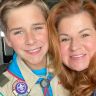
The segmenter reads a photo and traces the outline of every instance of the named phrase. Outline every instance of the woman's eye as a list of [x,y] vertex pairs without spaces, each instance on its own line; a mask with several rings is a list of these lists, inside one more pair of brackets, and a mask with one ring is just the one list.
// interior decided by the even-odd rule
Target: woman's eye
[[84,34],[80,36],[83,38],[84,38],[91,35],[88,34]]
[[60,41],[62,42],[66,42],[70,40],[70,38],[61,38]]
[[44,28],[41,26],[33,28],[33,30],[39,30]]

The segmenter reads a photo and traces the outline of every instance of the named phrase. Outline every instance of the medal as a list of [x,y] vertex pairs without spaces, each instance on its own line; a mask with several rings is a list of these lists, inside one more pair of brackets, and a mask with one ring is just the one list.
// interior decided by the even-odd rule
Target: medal
[[47,87],[48,88],[50,84],[50,81],[47,79],[43,79],[42,81],[41,79],[40,85],[42,88],[46,88]]
[[27,96],[28,95],[30,90],[29,90],[27,85],[26,82],[19,80],[15,81],[15,83],[13,85],[13,89],[12,89],[14,94],[17,96],[22,96],[20,95],[24,96]]

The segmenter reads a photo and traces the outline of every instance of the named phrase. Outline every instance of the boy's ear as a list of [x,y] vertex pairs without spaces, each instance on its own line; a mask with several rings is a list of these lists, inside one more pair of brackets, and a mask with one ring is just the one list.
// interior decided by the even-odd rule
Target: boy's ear
[[5,36],[4,38],[6,43],[9,47],[12,47],[12,45],[9,38]]

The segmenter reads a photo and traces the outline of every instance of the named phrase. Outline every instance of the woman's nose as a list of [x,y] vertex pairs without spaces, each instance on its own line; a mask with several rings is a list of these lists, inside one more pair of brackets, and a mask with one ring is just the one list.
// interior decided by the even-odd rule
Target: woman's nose
[[81,41],[78,39],[72,39],[70,46],[71,50],[74,51],[80,49],[82,44],[81,45]]

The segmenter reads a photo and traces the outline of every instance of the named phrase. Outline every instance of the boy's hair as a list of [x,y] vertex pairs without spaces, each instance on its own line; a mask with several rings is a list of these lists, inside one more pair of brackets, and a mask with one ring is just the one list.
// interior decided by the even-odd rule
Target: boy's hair
[[2,2],[0,4],[0,18],[2,26],[1,28],[6,35],[7,25],[7,15],[10,10],[19,8],[27,5],[31,4],[35,5],[41,9],[43,16],[44,14],[44,16],[46,20],[48,16],[48,12],[49,10],[45,3],[41,0],[2,0]]

